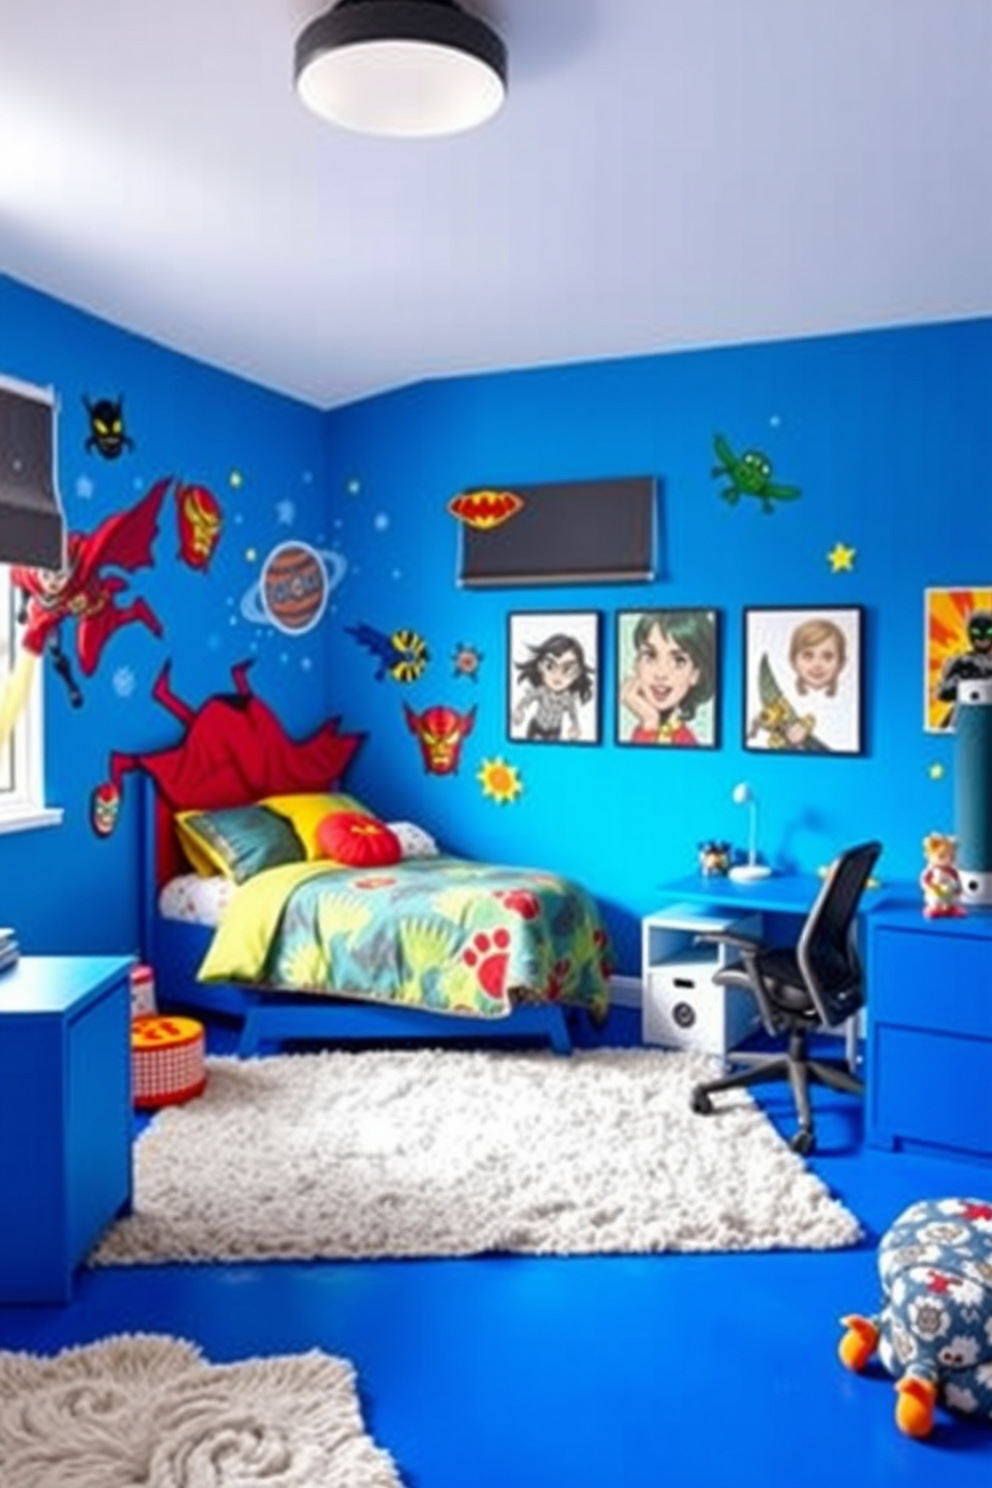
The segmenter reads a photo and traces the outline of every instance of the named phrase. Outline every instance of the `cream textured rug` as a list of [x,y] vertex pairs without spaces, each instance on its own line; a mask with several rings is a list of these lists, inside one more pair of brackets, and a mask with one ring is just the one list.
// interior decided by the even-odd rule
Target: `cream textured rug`
[[65,1351],[54,1357],[0,1352],[0,1483],[9,1488],[261,1488],[400,1488],[400,1480],[390,1457],[364,1433],[351,1364],[318,1351],[220,1366],[206,1362],[193,1344],[168,1336],[128,1335]]
[[114,1224],[90,1260],[100,1263],[305,1258],[468,1255],[484,1252],[571,1253],[833,1248],[856,1242],[859,1225],[791,1151],[747,1093],[729,1093],[720,1112],[704,1117],[690,1112],[691,1086],[715,1071],[713,1061],[684,1053],[608,1049],[557,1055],[446,1050],[298,1054],[251,1060],[212,1058],[204,1096],[158,1114],[136,1144],[136,1212]]

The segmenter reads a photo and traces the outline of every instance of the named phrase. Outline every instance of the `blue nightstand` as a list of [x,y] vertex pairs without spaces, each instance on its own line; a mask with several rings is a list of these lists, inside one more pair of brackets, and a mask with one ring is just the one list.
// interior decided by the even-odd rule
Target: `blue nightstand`
[[130,957],[25,957],[0,975],[0,1304],[68,1302],[75,1268],[114,1217],[130,1208],[132,1193],[130,1023]]

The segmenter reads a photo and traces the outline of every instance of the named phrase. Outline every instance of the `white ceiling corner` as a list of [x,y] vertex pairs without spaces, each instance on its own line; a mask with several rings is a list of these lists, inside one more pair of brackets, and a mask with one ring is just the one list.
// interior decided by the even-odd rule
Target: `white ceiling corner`
[[464,0],[503,34],[510,54],[510,92],[504,111],[480,130],[448,140],[399,141],[354,137],[311,117],[292,92],[292,44],[322,0],[4,0],[0,10],[0,270],[182,351],[324,407],[429,377],[992,313],[991,89],[992,5],[986,0]]

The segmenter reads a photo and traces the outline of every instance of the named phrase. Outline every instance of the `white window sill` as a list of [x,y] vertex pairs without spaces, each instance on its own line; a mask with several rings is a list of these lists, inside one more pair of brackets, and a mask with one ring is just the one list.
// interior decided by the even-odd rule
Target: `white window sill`
[[64,813],[63,808],[31,806],[26,806],[0,814],[0,834],[10,833],[60,825],[63,821]]

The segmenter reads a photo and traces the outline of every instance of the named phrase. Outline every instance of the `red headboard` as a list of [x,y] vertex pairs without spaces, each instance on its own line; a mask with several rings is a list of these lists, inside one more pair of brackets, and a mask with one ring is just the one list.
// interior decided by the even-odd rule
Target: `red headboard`
[[339,732],[339,719],[330,719],[304,740],[292,740],[272,710],[248,688],[246,666],[234,670],[237,693],[212,696],[195,712],[168,692],[167,676],[156,686],[159,699],[167,698],[186,726],[183,741],[171,748],[130,757],[153,780],[155,789],[155,810],[145,815],[154,829],[155,880],[158,886],[185,866],[173,829],[173,814],[186,809],[217,809],[251,803],[269,795],[293,792],[323,791],[337,788],[365,735]]

